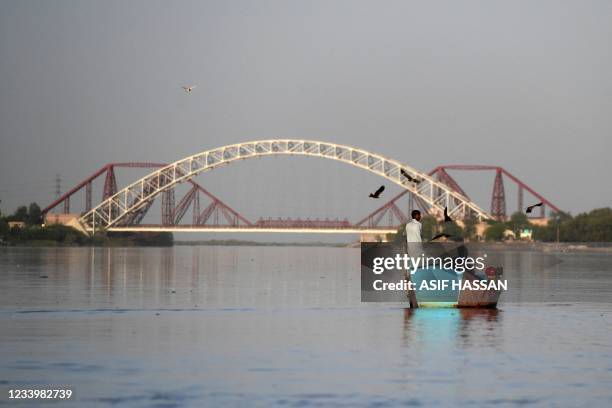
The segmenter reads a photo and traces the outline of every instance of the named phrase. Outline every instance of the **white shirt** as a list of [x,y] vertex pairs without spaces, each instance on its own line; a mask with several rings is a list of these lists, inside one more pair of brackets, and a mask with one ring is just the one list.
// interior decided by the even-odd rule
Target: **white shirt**
[[416,219],[412,219],[411,221],[407,223],[405,228],[406,234],[406,239],[408,243],[413,242],[422,242],[421,233],[422,228],[422,224],[418,221]]
[[406,224],[405,231],[406,229],[407,251],[408,255],[413,258],[416,258],[423,255],[423,252],[421,234],[422,224],[418,221],[413,219]]

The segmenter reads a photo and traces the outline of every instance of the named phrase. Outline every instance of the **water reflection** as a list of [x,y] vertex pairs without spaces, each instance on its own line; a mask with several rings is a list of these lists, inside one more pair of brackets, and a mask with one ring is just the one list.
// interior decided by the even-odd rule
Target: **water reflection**
[[499,345],[503,338],[502,312],[497,309],[483,309],[471,308],[451,309],[447,308],[431,309],[415,309],[405,308],[404,313],[402,339],[402,346],[407,347],[436,347],[441,343],[448,343],[449,339],[454,339],[458,348],[468,348],[477,346],[490,347],[495,347]]
[[[52,262],[42,262],[41,268],[53,264],[53,283],[58,286],[77,286],[89,306],[96,302],[115,307],[126,307],[145,308],[151,305],[185,307],[250,307],[257,306],[272,307],[288,305],[320,306],[327,305],[353,305],[359,296],[358,280],[354,275],[353,257],[345,250],[338,256],[333,256],[328,248],[309,248],[297,250],[284,248],[228,247],[206,247],[140,248],[95,248],[61,249],[65,251],[73,252],[74,256],[53,257]],[[78,298],[73,296],[70,300],[78,302]]]

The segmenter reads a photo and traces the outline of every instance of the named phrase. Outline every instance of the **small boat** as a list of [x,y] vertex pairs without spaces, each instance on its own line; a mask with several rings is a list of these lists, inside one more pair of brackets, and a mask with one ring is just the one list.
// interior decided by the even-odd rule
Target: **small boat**
[[[502,280],[503,272],[503,267],[499,266],[484,265],[482,270],[471,269],[458,271],[451,269],[431,268],[419,269],[410,277],[416,288],[415,292],[417,305],[421,307],[447,307],[470,308],[495,308],[501,295],[503,287],[507,284]],[[429,242],[424,249],[425,255],[447,258],[468,257],[468,247],[462,242]],[[444,287],[438,287],[428,291],[427,284],[423,285],[423,282],[447,282]]]
[[[441,269],[418,269],[411,277],[411,281],[415,283],[415,294],[418,307],[447,307],[470,308],[495,308],[502,293],[499,283],[503,274],[503,268],[488,266],[483,274],[468,271],[460,273],[453,270]],[[435,282],[448,282],[444,287],[433,287],[427,283],[435,284]]]
[[[444,269],[441,264],[418,268],[409,277],[406,270],[385,267],[384,273],[373,271],[374,259],[393,258],[414,252],[414,249],[409,250],[405,243],[362,242],[361,246],[362,288],[361,294],[362,302],[409,302],[412,307],[446,307],[469,308],[495,308],[507,281],[502,279],[504,269],[500,266],[494,266],[483,263],[483,269]],[[445,259],[468,258],[468,247],[462,242],[427,242],[417,248],[419,256],[425,258],[431,257]],[[384,289],[384,283],[402,282],[401,290]],[[414,290],[408,288],[408,278]]]

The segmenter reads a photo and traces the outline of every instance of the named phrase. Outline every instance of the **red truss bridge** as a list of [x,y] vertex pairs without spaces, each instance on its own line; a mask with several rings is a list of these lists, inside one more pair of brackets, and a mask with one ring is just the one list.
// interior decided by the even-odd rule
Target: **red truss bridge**
[[[518,202],[521,209],[524,190],[543,203],[541,217],[545,215],[545,206],[557,212],[557,207],[503,168],[494,166],[456,165],[439,166],[429,173],[423,173],[409,166],[377,154],[353,147],[317,141],[301,140],[263,140],[236,144],[205,151],[169,164],[134,162],[107,164],[62,195],[42,211],[47,218],[53,217],[52,210],[58,220],[62,214],[72,214],[77,226],[90,234],[100,230],[115,231],[158,231],[289,232],[366,233],[380,234],[395,231],[399,225],[407,221],[409,210],[415,208],[439,218],[446,206],[451,217],[461,220],[471,217],[480,220],[506,218],[506,199],[504,189],[504,176],[517,185],[519,194]],[[249,220],[192,179],[199,174],[239,160],[272,155],[299,155],[326,158],[339,161],[370,171],[402,187],[403,191],[379,208],[357,222],[351,222],[347,219],[260,218],[254,221]],[[448,171],[458,170],[495,171],[490,213],[473,202]],[[151,169],[151,173],[119,190],[115,170],[119,168],[138,168]],[[143,219],[156,200],[161,200],[161,219],[159,224],[142,224]],[[84,193],[84,207],[71,212],[71,199]],[[102,196],[94,201],[92,186],[103,179]],[[177,200],[174,188],[180,184],[187,184],[190,190]],[[398,201],[407,194],[409,203],[405,210],[400,209]]]

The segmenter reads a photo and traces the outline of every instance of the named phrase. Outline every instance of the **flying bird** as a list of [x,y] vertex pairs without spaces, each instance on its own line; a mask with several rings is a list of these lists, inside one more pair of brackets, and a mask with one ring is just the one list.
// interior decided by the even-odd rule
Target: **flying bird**
[[444,209],[444,220],[445,224],[447,222],[451,222],[453,221],[452,218],[449,217],[448,212],[448,210],[446,206]]
[[539,202],[539,203],[529,206],[526,209],[526,213],[530,214],[535,207],[539,207],[543,205],[543,202]]
[[198,85],[193,85],[189,86],[182,86],[182,90],[183,89],[188,93],[193,91],[197,86]]
[[448,234],[442,233],[433,237],[430,241],[433,241],[440,238],[449,238],[453,236]]
[[385,187],[386,186],[382,185],[373,193],[370,193],[369,196],[371,198],[379,199],[381,193],[384,191]]
[[417,184],[421,182],[422,181],[415,178],[414,178],[407,173],[404,169],[400,169],[400,173],[405,177],[409,180],[407,181],[413,182]]

